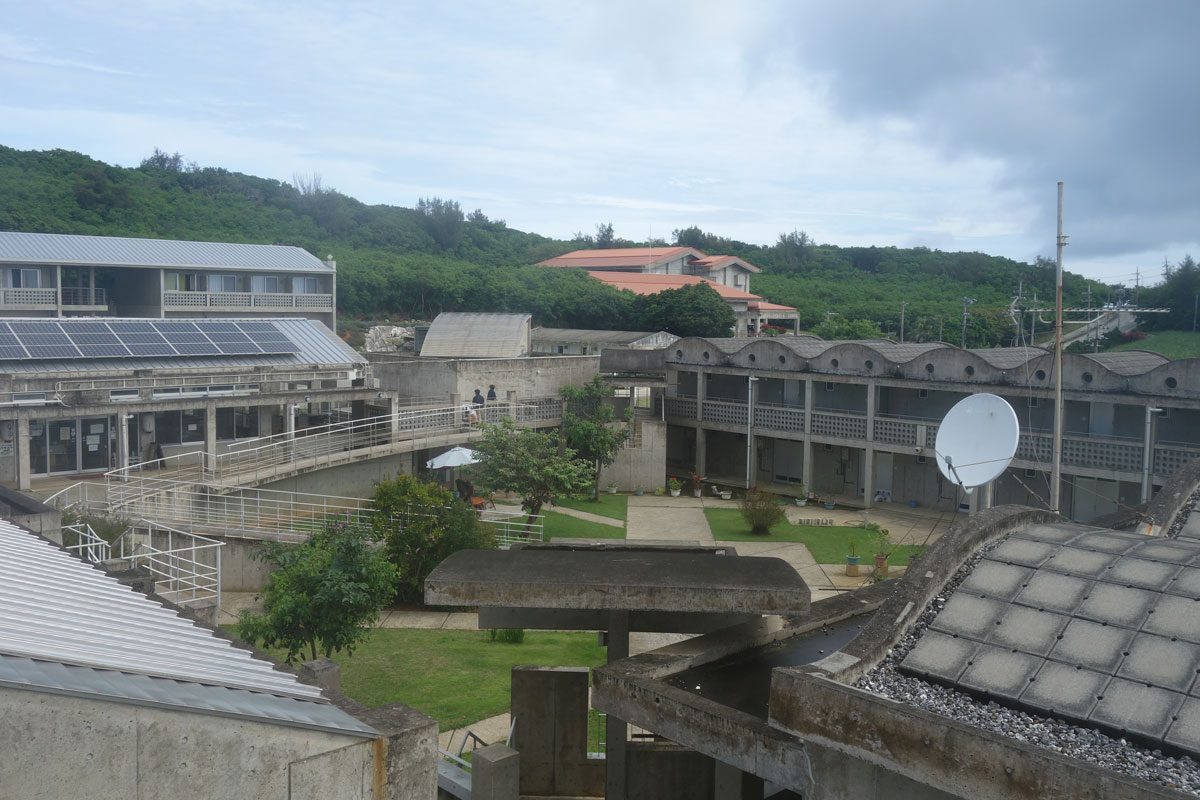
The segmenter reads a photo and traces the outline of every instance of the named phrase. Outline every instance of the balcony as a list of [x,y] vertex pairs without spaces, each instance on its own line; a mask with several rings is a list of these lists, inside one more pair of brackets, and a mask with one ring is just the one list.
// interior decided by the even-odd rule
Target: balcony
[[[0,288],[0,308],[7,310],[55,310],[59,307],[58,297],[60,291],[52,288]],[[106,290],[102,288],[74,287],[63,287],[61,291],[63,308],[107,311],[107,299]]]
[[296,309],[310,311],[334,311],[333,294],[308,294],[182,291],[164,291],[163,306],[165,310],[191,311],[201,309],[223,311]]
[[[864,447],[867,442],[867,420],[865,415],[838,413],[823,409],[814,411],[807,420],[803,409],[763,403],[754,407],[754,425],[756,436],[791,435],[785,438],[809,435],[829,439],[842,439],[852,446]],[[1112,471],[1132,475],[1140,474],[1143,468],[1143,443],[1136,439],[1094,436],[1068,435],[1063,437],[1062,460],[1064,467],[1086,470]],[[933,449],[936,441],[938,422],[934,420],[879,415],[875,418],[871,441],[889,451],[892,446]],[[1200,458],[1200,443],[1157,442],[1153,449],[1153,475],[1160,479],[1170,476],[1189,462]],[[1019,439],[1015,460],[1023,465],[1048,470],[1052,459],[1052,435],[1041,431],[1023,431]],[[724,400],[705,400],[701,421],[743,427],[746,423],[746,404]],[[666,397],[665,415],[668,419],[681,424],[696,424],[697,401],[693,398]]]

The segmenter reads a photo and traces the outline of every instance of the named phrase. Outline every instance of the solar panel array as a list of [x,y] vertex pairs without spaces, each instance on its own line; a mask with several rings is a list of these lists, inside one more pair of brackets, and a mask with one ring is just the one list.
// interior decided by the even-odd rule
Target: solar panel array
[[186,356],[283,354],[299,352],[299,348],[273,322],[216,320],[210,321],[22,321],[0,322],[0,360]]

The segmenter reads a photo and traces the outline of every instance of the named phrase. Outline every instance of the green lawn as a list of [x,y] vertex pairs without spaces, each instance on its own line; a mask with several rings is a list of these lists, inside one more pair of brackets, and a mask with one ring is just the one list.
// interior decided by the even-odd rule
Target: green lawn
[[544,539],[548,541],[555,538],[602,538],[625,539],[625,528],[585,520],[552,511],[544,511]]
[[609,494],[601,492],[598,500],[594,501],[589,497],[580,496],[556,498],[555,505],[574,509],[621,520],[627,520],[627,504],[628,494]]
[[442,730],[458,728],[509,710],[511,668],[517,665],[561,666],[598,666],[605,661],[605,649],[597,645],[596,633],[527,631],[523,644],[493,643],[486,631],[398,629],[376,629],[349,659],[343,653],[335,658],[342,667],[342,692],[370,708],[400,701],[437,719]]
[[[827,564],[844,563],[851,540],[857,544],[857,551],[864,563],[870,563],[873,552],[873,536],[865,529],[840,526],[805,526],[782,523],[773,526],[768,536],[758,536],[751,533],[740,512],[735,509],[704,509],[715,540],[720,541],[757,541],[800,542],[804,544],[818,563]],[[901,545],[895,547],[888,561],[889,565],[900,566],[907,565],[914,554],[923,549],[917,546]]]
[[1146,350],[1156,352],[1172,359],[1180,359],[1200,357],[1200,332],[1180,331],[1161,331],[1141,340],[1122,344],[1112,348],[1113,351],[1134,350]]

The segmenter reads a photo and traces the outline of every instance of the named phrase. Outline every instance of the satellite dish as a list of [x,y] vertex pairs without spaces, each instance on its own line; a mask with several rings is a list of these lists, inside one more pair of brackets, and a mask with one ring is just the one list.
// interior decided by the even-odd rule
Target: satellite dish
[[1000,475],[1008,466],[1015,454],[1019,438],[1018,416],[1009,403],[999,396],[984,393],[970,396],[960,401],[947,413],[938,430],[935,443],[935,456],[940,471],[946,478],[969,494],[975,488],[991,481]]

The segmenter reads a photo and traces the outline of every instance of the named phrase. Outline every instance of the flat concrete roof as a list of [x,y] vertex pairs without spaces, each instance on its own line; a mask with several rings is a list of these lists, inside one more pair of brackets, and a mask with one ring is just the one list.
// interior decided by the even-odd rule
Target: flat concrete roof
[[514,550],[466,550],[451,555],[429,575],[424,586],[427,604],[522,608],[609,610],[613,611],[724,612],[791,615],[808,611],[811,591],[793,567],[781,559],[660,550],[565,550],[525,548]]

